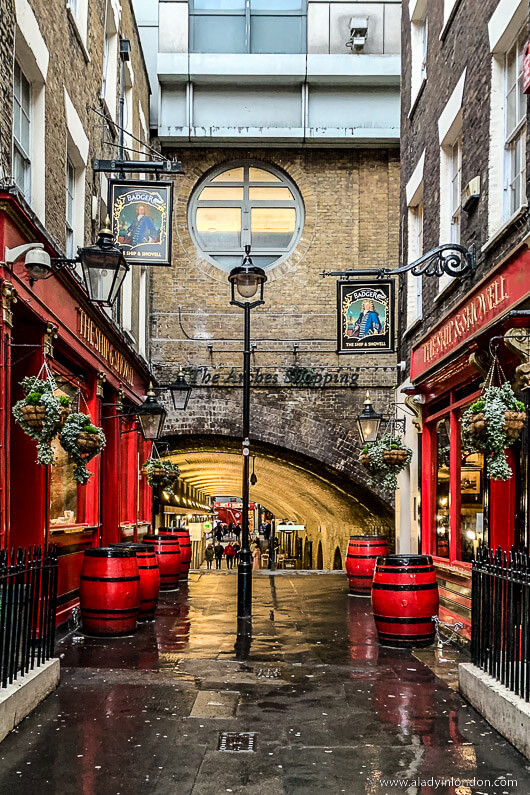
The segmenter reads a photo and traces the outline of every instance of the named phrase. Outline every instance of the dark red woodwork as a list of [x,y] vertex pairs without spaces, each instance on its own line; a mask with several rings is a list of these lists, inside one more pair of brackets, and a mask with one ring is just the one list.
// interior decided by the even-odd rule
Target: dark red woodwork
[[[150,446],[134,432],[126,435],[132,440],[122,445],[123,424],[114,408],[119,394],[130,407],[143,401],[150,375],[144,364],[125,344],[113,324],[101,310],[91,305],[75,276],[66,269],[50,279],[30,286],[23,262],[10,268],[0,264],[0,287],[9,282],[17,292],[17,301],[11,305],[13,316],[11,325],[8,310],[0,319],[0,546],[23,546],[48,540],[57,544],[59,557],[57,623],[64,623],[79,600],[80,572],[86,547],[121,541],[120,523],[130,523],[135,537],[138,524],[148,528],[151,518],[151,488],[144,482],[139,486],[139,459],[148,457]],[[11,406],[23,395],[19,383],[24,376],[37,374],[43,361],[45,333],[51,323],[56,329],[52,352],[48,354],[48,365],[58,373],[74,379],[82,388],[81,409],[104,427],[107,443],[105,450],[88,465],[93,475],[87,485],[77,488],[77,521],[70,525],[50,525],[49,506],[50,497],[48,471],[36,463],[36,443],[27,437],[12,419]],[[59,254],[10,192],[0,191],[0,252],[31,241],[41,242],[52,258]],[[105,350],[81,333],[81,312],[115,352],[114,358],[105,357]],[[115,366],[117,355],[128,364],[126,373]],[[121,489],[125,491],[125,503],[121,499]],[[103,398],[97,396],[103,384]]]
[[401,647],[424,646],[430,645],[434,641],[435,629],[432,617],[438,614],[439,601],[437,581],[432,558],[426,555],[388,555],[378,559],[375,569],[372,590],[372,606],[379,640],[382,645]]
[[180,545],[177,537],[166,535],[162,535],[146,534],[143,539],[143,543],[149,544],[154,546],[160,573],[161,591],[167,591],[176,590],[179,586],[179,580],[181,572],[181,558]]
[[83,630],[89,634],[101,636],[118,636],[131,633],[135,630],[140,606],[140,575],[135,551],[129,548],[106,548],[91,548],[85,551],[80,584],[80,600]]
[[383,537],[372,535],[362,535],[360,536],[352,536],[349,541],[346,559],[346,571],[348,576],[350,593],[359,596],[370,596],[373,576],[377,556],[388,554],[388,543]]
[[173,534],[178,538],[180,547],[181,557],[181,570],[180,579],[183,580],[187,579],[190,567],[192,552],[191,542],[189,532],[187,528],[181,528],[161,527],[158,531],[158,535],[169,535]]
[[160,574],[154,547],[153,545],[121,542],[116,544],[112,544],[112,547],[130,549],[135,552],[137,560],[140,579],[140,601],[139,620],[149,620],[153,619],[157,605],[160,588]]

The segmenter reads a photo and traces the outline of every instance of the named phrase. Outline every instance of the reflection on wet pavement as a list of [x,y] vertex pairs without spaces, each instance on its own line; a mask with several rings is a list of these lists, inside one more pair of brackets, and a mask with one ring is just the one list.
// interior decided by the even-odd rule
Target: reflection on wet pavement
[[[236,578],[194,575],[178,594],[164,594],[154,623],[144,624],[133,637],[110,640],[88,638],[77,632],[58,645],[62,666],[62,685],[0,745],[0,793],[77,794],[171,793],[201,795],[228,792],[256,795],[331,793],[451,793],[461,795],[457,787],[469,786],[472,795],[530,792],[530,779],[526,761],[426,666],[407,651],[379,647],[368,599],[349,597],[344,575],[269,576],[264,572],[254,578],[254,617],[251,629],[236,623]],[[251,754],[218,751],[220,732],[256,732],[256,750]],[[503,776],[518,783],[500,781]]]

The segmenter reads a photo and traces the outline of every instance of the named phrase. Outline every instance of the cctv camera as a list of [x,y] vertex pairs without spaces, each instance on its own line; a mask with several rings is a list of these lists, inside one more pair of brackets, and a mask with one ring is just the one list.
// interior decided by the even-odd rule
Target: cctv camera
[[49,254],[43,250],[35,248],[30,250],[25,257],[25,266],[32,281],[35,281],[44,279],[51,274],[52,269],[51,264],[51,260]]

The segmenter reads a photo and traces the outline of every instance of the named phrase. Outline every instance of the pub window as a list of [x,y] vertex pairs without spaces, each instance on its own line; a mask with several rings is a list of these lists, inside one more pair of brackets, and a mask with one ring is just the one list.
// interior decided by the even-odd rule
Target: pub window
[[448,417],[438,422],[436,436],[436,484],[435,553],[438,557],[449,558],[450,528],[450,422]]
[[485,502],[484,479],[484,456],[480,453],[461,450],[460,485],[461,504],[460,511],[460,542],[459,559],[466,562],[471,562],[479,546],[483,543],[485,526],[484,520]]
[[[56,437],[51,444],[54,453],[55,461],[54,466],[49,467],[50,475],[50,526],[52,530],[67,526],[83,523],[85,518],[82,514],[81,507],[78,498],[78,484],[73,475],[75,465]],[[71,398],[73,410],[77,410],[78,394],[78,388],[71,383],[71,379],[64,378],[59,375],[55,375],[57,386],[57,396],[65,395]]]

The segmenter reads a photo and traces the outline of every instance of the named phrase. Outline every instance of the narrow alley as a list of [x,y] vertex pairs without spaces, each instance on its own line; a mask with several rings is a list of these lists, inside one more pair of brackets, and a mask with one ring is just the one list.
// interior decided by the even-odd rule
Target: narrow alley
[[[142,625],[134,637],[104,640],[74,632],[57,644],[63,672],[59,689],[47,699],[3,742],[0,753],[0,792],[51,795],[123,795],[137,793],[212,795],[227,792],[249,795],[300,795],[308,793],[392,795],[397,792],[499,795],[526,791],[529,778],[527,761],[495,732],[458,694],[409,651],[386,649],[378,645],[368,599],[348,596],[343,574],[263,573],[254,577],[254,623],[250,649],[240,637],[239,658],[235,655],[236,574],[194,573],[178,594],[162,594],[155,622]],[[220,751],[222,733],[251,733],[251,753]],[[454,663],[439,664],[450,684]],[[444,647],[444,658],[455,659],[455,651]],[[434,656],[430,650],[417,653],[428,660]]]

